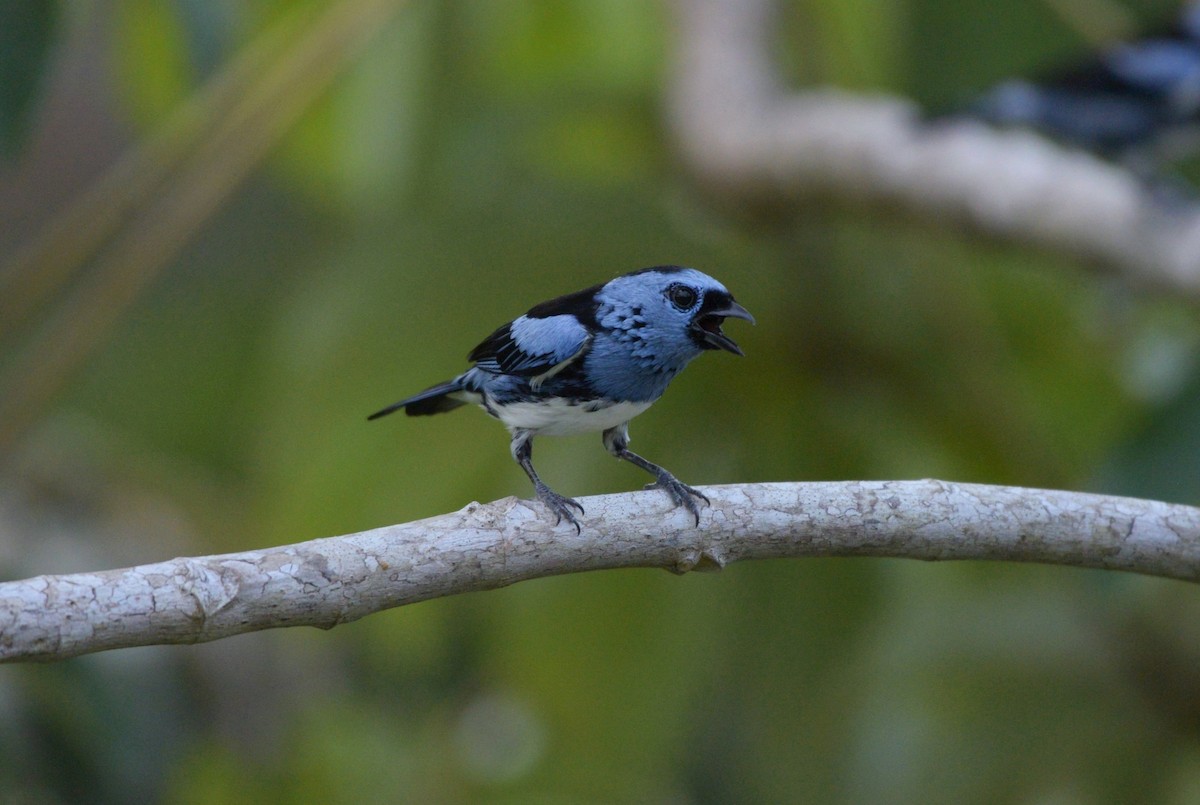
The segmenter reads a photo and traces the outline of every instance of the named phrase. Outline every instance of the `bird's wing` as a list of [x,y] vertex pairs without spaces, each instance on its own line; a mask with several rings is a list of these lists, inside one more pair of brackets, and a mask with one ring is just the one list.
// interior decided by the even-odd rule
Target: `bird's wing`
[[577,316],[565,313],[543,317],[522,316],[498,329],[471,352],[469,358],[482,370],[496,374],[506,374],[545,379],[562,370],[581,357],[588,349],[592,340],[590,332]]
[[1105,54],[1105,65],[1117,77],[1139,91],[1166,96],[1171,94],[1182,86],[1193,87],[1200,72],[1200,52],[1195,45],[1178,41],[1160,39],[1119,45]]

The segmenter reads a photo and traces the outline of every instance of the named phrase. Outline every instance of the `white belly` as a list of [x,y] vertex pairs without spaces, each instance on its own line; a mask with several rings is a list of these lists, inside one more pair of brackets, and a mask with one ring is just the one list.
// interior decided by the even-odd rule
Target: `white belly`
[[540,403],[515,403],[502,407],[495,407],[500,419],[509,429],[524,429],[547,435],[566,435],[602,431],[627,422],[650,407],[651,402],[625,402],[612,404],[593,411],[588,403],[572,405],[561,399],[553,399]]

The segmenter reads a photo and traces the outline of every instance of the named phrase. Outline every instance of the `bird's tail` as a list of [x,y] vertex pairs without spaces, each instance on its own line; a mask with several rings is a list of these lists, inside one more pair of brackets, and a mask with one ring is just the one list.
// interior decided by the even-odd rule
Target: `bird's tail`
[[433,386],[415,395],[392,404],[370,415],[367,420],[374,420],[403,408],[409,416],[429,415],[446,412],[465,404],[466,401],[450,396],[464,389],[460,377]]

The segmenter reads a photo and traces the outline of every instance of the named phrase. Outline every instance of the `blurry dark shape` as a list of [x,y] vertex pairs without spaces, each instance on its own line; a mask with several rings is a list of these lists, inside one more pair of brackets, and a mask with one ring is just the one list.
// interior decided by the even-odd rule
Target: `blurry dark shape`
[[0,5],[0,156],[9,157],[18,151],[25,134],[30,111],[40,88],[41,80],[59,22],[59,3],[54,0],[9,0]]
[[1027,127],[1063,143],[1078,146],[1141,170],[1148,170],[1152,165],[1178,157],[1197,148],[1200,113],[1200,3],[1188,3],[1172,23],[1141,38],[1112,45],[1079,64],[1032,80],[1014,79],[1000,83],[968,106],[965,113],[995,125]]
[[1112,645],[1118,665],[1126,680],[1164,724],[1186,739],[1195,740],[1200,734],[1200,655],[1194,641],[1194,632],[1178,624],[1172,624],[1159,613],[1137,612],[1117,620],[1111,632]]

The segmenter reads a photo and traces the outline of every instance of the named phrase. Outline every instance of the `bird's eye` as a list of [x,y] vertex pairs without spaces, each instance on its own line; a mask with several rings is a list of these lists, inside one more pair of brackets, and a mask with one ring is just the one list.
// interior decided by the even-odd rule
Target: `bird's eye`
[[677,308],[681,310],[688,310],[695,304],[697,297],[696,291],[688,286],[680,284],[671,285],[667,291],[667,295],[670,302]]

